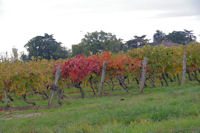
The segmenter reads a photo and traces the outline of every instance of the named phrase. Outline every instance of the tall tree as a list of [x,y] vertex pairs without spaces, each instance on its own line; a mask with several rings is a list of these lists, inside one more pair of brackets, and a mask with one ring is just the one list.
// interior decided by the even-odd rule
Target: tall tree
[[184,29],[185,35],[187,39],[187,44],[188,44],[193,41],[196,41],[196,35],[195,37],[192,30],[188,30]]
[[87,47],[85,47],[87,46],[82,43],[77,44],[79,45],[72,45],[72,56],[83,54],[87,56],[89,56],[91,54]]
[[173,31],[173,32],[168,34],[166,37],[167,40],[175,43],[184,44],[184,45],[196,40],[196,36],[193,35],[192,31],[185,30],[183,31]]
[[122,41],[122,40],[117,38],[116,35],[111,34],[113,33],[107,33],[103,31],[97,32],[99,31],[94,31],[96,32],[88,33],[87,33],[78,45],[74,45],[72,48],[72,51],[73,55],[82,54],[80,53],[87,55],[99,53],[103,51],[111,51],[115,53],[121,51],[119,50],[123,50],[124,48]]
[[53,35],[50,35],[46,33],[45,34],[44,36],[37,36],[31,39],[24,47],[27,49],[28,53],[28,58],[31,59],[33,57],[41,57],[45,59],[49,59],[54,58],[52,59],[66,58],[70,56],[70,51],[66,49],[67,48],[61,46],[61,43],[56,41],[53,37]]
[[158,45],[161,44],[164,39],[165,39],[166,35],[166,34],[159,30],[157,30],[155,34],[153,36],[153,43],[154,45]]
[[126,42],[126,47],[127,45],[128,49],[131,49],[141,47],[149,43],[149,39],[146,39],[146,35],[141,35],[143,36],[134,36],[134,39],[132,39]]

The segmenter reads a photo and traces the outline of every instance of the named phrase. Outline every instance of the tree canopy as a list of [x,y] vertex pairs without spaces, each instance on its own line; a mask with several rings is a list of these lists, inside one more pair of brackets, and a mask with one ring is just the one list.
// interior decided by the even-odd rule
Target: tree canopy
[[166,34],[159,30],[157,30],[155,34],[153,36],[153,41],[154,45],[156,45],[161,44],[164,39],[165,41]]
[[153,43],[154,45],[158,45],[162,43],[163,40],[168,41],[175,43],[181,44],[185,45],[190,43],[191,42],[196,41],[196,36],[193,35],[193,31],[184,29],[183,31],[173,31],[170,33],[166,35],[166,34],[159,30],[157,30],[153,37]]
[[146,39],[146,35],[141,35],[143,36],[134,36],[134,39],[132,39],[126,42],[126,44],[128,48],[128,49],[132,49],[136,48],[141,47],[149,43],[149,39]]
[[110,51],[115,53],[120,51],[124,49],[124,44],[123,46],[122,40],[117,38],[116,35],[111,34],[113,33],[107,33],[103,31],[97,32],[99,31],[94,31],[96,32],[88,33],[87,33],[78,45],[76,45],[72,46],[72,51],[73,55],[82,54],[88,55],[87,56],[91,54],[95,54],[99,53],[103,51]]
[[57,42],[54,38],[53,35],[50,35],[46,33],[45,32],[44,36],[37,36],[31,39],[24,47],[27,49],[28,53],[28,59],[31,59],[33,57],[37,58],[40,57],[46,59],[53,59],[66,58],[70,56],[70,51],[66,49],[67,48],[61,46],[62,43],[61,42]]

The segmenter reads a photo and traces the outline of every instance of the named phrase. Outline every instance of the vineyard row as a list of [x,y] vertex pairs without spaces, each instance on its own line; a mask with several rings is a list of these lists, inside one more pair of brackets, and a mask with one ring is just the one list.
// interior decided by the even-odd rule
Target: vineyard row
[[132,82],[133,81],[140,85],[141,93],[146,85],[150,85],[155,88],[158,82],[159,84],[168,86],[170,82],[176,82],[184,84],[185,80],[191,81],[195,80],[200,83],[200,44],[196,42],[192,42],[191,44],[187,45],[175,47],[155,46],[155,47],[148,45],[141,48],[130,50],[125,53],[112,54],[111,52],[104,52],[100,54],[87,57],[81,55],[65,60],[45,60],[33,59],[32,61],[26,62],[16,61],[15,63],[7,62],[0,62],[0,101],[5,103],[8,107],[8,100],[13,101],[15,96],[21,96],[26,103],[34,105],[36,103],[27,100],[27,95],[39,94],[49,99],[49,105],[51,104],[54,96],[57,92],[58,99],[58,103],[61,104],[61,100],[63,96],[63,90],[72,86],[79,89],[81,94],[81,97],[84,98],[84,87],[90,87],[95,96],[98,92],[101,96],[103,93],[103,87],[106,83],[112,90],[114,87],[114,81],[118,81],[120,87],[128,93],[129,89],[125,80]]

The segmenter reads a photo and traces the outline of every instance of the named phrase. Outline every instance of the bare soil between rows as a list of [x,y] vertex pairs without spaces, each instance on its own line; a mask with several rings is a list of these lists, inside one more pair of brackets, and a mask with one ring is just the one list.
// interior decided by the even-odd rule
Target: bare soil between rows
[[43,106],[16,106],[4,107],[0,107],[0,112],[16,111],[33,110],[46,109],[51,109],[58,108],[61,106],[59,105],[52,105],[50,106],[47,105]]
[[39,113],[35,113],[23,114],[14,114],[6,116],[0,117],[0,120],[10,120],[14,118],[25,118],[37,116],[39,116],[43,113],[41,113],[37,112]]

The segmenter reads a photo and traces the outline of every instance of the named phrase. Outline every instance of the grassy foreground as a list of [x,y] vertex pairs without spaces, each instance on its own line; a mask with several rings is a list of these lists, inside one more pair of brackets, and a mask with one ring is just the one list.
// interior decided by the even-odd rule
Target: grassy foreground
[[170,133],[200,133],[200,87],[197,83],[192,83],[184,86],[149,89],[145,89],[144,94],[140,95],[137,92],[133,91],[128,95],[97,98],[73,99],[65,101],[63,106],[57,109],[30,110],[28,111],[4,112],[0,112],[0,133],[75,133]]

